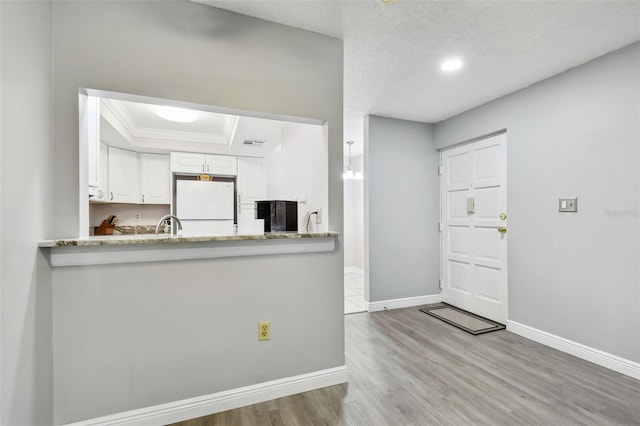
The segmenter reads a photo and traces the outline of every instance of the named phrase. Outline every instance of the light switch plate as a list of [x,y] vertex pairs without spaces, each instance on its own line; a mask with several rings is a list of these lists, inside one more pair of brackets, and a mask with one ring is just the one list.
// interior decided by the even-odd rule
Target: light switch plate
[[573,198],[560,198],[559,201],[559,212],[577,212],[578,202],[577,196]]

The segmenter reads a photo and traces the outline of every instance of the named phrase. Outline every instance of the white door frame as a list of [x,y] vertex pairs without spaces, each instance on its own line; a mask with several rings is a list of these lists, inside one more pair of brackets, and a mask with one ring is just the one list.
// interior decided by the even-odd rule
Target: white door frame
[[[443,176],[442,153],[448,150],[477,142],[496,136],[503,134],[507,137],[507,129],[505,128],[490,133],[444,147],[437,150],[439,153],[439,164],[438,168],[439,180],[439,236],[440,242],[439,247],[440,257],[439,284],[441,295],[444,300],[444,283],[445,251],[443,233]],[[504,272],[506,275],[506,283],[504,305],[505,318],[504,323],[508,321],[509,316],[508,291],[509,284],[508,277],[508,251],[507,254],[507,261],[504,265]],[[508,154],[505,159],[506,174],[505,175],[505,192],[507,187],[508,163]],[[508,144],[506,144],[508,137],[505,141],[505,150]]]

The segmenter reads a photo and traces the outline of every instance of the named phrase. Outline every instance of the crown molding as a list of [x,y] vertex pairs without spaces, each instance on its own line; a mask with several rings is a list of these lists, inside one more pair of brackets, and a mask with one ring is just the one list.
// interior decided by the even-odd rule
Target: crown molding
[[239,117],[230,115],[225,118],[225,123],[224,127],[225,131],[223,135],[214,135],[206,133],[155,129],[138,126],[133,118],[125,108],[118,101],[102,98],[103,105],[107,107],[102,109],[101,113],[106,120],[130,143],[135,146],[148,146],[148,140],[167,140],[210,144],[230,146],[236,133],[239,121]]

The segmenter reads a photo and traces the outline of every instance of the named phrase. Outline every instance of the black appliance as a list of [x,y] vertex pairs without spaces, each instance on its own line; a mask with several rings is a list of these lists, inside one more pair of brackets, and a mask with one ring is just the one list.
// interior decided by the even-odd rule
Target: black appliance
[[275,232],[298,232],[298,207],[296,201],[269,200],[263,201],[256,201],[256,219],[264,219],[264,233]]

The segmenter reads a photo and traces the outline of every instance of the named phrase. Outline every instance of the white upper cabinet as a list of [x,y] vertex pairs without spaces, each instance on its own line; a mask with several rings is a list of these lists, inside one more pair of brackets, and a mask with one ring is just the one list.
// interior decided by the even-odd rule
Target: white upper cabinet
[[137,153],[133,151],[107,146],[102,143],[101,150],[105,153],[101,157],[104,169],[108,170],[108,175],[101,178],[109,181],[101,186],[105,195],[102,199],[95,197],[96,200],[115,203],[146,204],[170,204],[170,179],[169,156],[160,154]]
[[170,168],[171,172],[192,173],[205,173],[205,154],[174,152],[170,153]]
[[100,167],[99,171],[98,186],[102,191],[103,195],[103,199],[106,201],[107,197],[109,184],[108,179],[109,174],[108,165],[109,164],[108,157],[108,147],[105,143],[100,143],[100,157],[99,161]]
[[228,176],[237,176],[237,158],[233,156],[191,153],[173,152],[170,155],[170,166],[171,172],[178,173],[186,173],[197,174],[201,173]]
[[239,157],[237,162],[238,172],[237,180],[239,200],[240,204],[253,205],[255,200],[263,200],[266,196],[266,179],[265,160],[262,158],[257,158]]
[[99,155],[99,169],[97,186],[91,191],[93,195],[91,198],[91,201],[98,202],[108,202],[109,195],[108,184],[108,148],[106,144],[100,142]]
[[213,155],[207,154],[205,160],[206,165],[205,169],[207,174],[222,175],[236,176],[238,173],[238,164],[237,157],[233,156]]
[[140,202],[144,204],[170,204],[170,168],[168,155],[157,154],[139,153],[140,171]]
[[112,147],[108,147],[108,151],[109,159],[108,163],[109,175],[109,202],[120,203],[140,203],[139,184],[139,174],[138,155],[136,152]]

